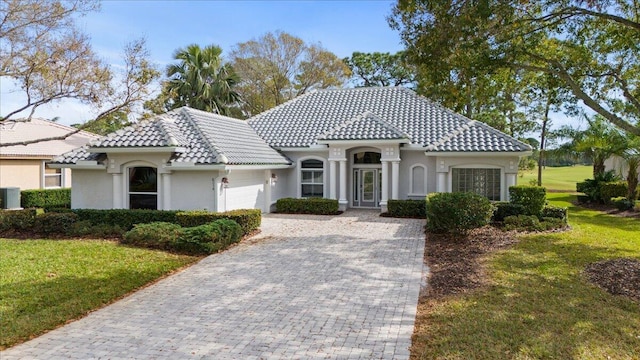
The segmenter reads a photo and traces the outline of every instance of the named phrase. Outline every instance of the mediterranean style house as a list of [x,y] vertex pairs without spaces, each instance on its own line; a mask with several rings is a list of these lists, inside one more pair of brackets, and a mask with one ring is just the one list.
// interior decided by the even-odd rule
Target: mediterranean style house
[[[71,183],[71,171],[67,169],[55,168],[48,166],[47,162],[60,155],[85,144],[92,140],[98,139],[97,135],[82,131],[76,133],[63,139],[49,140],[45,139],[67,135],[77,129],[44,119],[34,118],[30,121],[22,120],[8,120],[0,122],[0,188],[11,187],[17,187],[23,190],[69,187]],[[25,141],[25,145],[9,145]]]
[[72,208],[138,208],[224,211],[241,208],[257,208],[269,213],[278,199],[286,197],[324,197],[338,200],[341,208],[378,208],[385,212],[388,199],[421,199],[431,192],[473,191],[494,200],[508,200],[508,187],[516,184],[519,158],[532,152],[529,146],[483,123],[468,119],[401,87],[375,87],[316,91],[303,95],[244,121],[188,108],[180,108],[105,136],[59,157],[50,166],[56,168],[69,168],[73,170]]

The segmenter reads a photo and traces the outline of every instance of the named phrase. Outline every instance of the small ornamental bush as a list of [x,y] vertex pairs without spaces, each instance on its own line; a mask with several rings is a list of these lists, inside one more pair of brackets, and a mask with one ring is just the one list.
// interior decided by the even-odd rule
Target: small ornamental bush
[[176,214],[176,219],[177,223],[184,227],[190,227],[202,225],[210,223],[220,219],[226,219],[231,220],[238,224],[242,230],[242,234],[246,235],[258,229],[261,223],[261,211],[258,209],[240,209],[220,213],[204,211],[181,211]]
[[166,222],[152,222],[150,223],[144,223],[135,225],[131,230],[126,233],[122,242],[126,244],[150,248],[163,249],[170,249],[172,244],[181,236],[183,231],[180,225]]
[[532,231],[541,231],[545,228],[541,224],[537,216],[531,215],[519,215],[515,216],[509,216],[504,219],[504,229],[509,231],[509,230]]
[[[620,179],[612,169],[602,174],[600,174],[593,179],[587,179],[584,181],[576,184],[576,188],[577,192],[583,193],[589,197],[589,201],[604,203],[610,199],[610,197],[605,199],[602,195],[602,184],[614,182],[618,182]],[[620,196],[627,195],[624,194]]]
[[7,231],[11,230],[16,231],[21,231],[28,230],[32,229],[35,223],[35,219],[37,215],[44,212],[40,209],[24,209],[22,210],[6,210],[0,211],[0,231]]
[[25,190],[21,191],[21,207],[26,208],[41,208],[45,209],[56,208],[70,208],[71,204],[71,189],[67,188],[61,188],[59,189],[51,189]]
[[75,222],[67,231],[67,235],[74,236],[83,237],[106,238],[123,238],[126,231],[117,225],[110,225],[104,224],[92,225],[90,221],[84,220]]
[[389,199],[387,203],[387,207],[388,215],[392,217],[409,218],[426,218],[426,204],[425,200],[393,200]]
[[495,208],[492,218],[492,222],[503,222],[506,217],[510,216],[514,216],[521,215],[525,213],[525,207],[520,204],[515,204],[508,202],[497,202],[493,204]]
[[611,202],[618,210],[623,211],[630,210],[634,208],[635,201],[630,201],[625,197],[618,197],[611,199]]
[[568,218],[568,209],[565,207],[561,207],[550,205],[546,205],[543,209],[541,214],[541,218],[552,218],[559,219],[565,223],[566,225]]
[[208,225],[217,233],[218,241],[224,245],[225,247],[239,241],[243,235],[243,231],[239,224],[232,220],[226,219],[220,219]]
[[33,230],[38,233],[45,235],[54,234],[58,235],[67,234],[77,221],[79,217],[73,213],[45,213],[40,215],[36,216],[34,223]]
[[617,181],[613,182],[607,182],[599,184],[600,188],[600,197],[602,201],[607,204],[610,203],[612,198],[621,197],[626,197],[628,193],[628,185],[626,181]]
[[427,230],[434,233],[446,233],[463,234],[472,229],[482,227],[488,224],[493,213],[493,207],[490,202],[486,197],[473,193],[454,192],[456,193],[435,193],[427,196],[426,216],[427,218]]
[[539,216],[541,213],[546,201],[546,191],[544,187],[534,186],[511,186],[509,189],[511,203],[524,206],[524,215],[532,215]]
[[321,198],[308,198],[304,199],[290,198],[283,198],[276,201],[276,211],[280,213],[305,214],[328,215],[338,214],[339,206],[338,200]]

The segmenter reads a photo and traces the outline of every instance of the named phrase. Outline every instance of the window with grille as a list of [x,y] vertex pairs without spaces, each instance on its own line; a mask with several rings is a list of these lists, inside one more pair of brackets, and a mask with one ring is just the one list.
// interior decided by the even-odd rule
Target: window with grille
[[48,166],[45,166],[44,185],[45,188],[55,188],[63,186],[62,177],[62,169],[49,168]]
[[316,197],[324,197],[324,182],[323,177],[324,169],[324,164],[322,160],[309,159],[301,162],[301,197],[305,198]]
[[490,200],[496,201],[500,200],[501,188],[501,173],[500,169],[474,168],[454,168],[452,171],[452,192],[473,192],[486,197]]

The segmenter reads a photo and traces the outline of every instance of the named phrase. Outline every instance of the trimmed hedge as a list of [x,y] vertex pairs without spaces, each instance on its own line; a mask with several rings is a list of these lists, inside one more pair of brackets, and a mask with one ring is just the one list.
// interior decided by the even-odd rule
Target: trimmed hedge
[[129,231],[125,235],[121,243],[142,247],[160,249],[166,250],[171,248],[172,245],[183,232],[182,227],[178,224],[166,222],[153,222],[149,223],[141,223],[136,225]]
[[246,235],[258,229],[261,224],[261,211],[258,209],[240,209],[219,213],[204,211],[182,211],[176,213],[176,223],[184,227],[192,227],[207,224],[220,219],[225,219],[232,220],[237,223],[241,227],[243,235]]
[[276,201],[276,211],[280,213],[305,214],[328,215],[333,215],[338,213],[339,205],[338,200],[321,198],[308,198],[304,199],[290,198],[283,198]]
[[73,213],[45,213],[36,216],[34,222],[33,230],[38,233],[45,235],[56,234],[68,234],[78,219],[77,215]]
[[404,218],[402,217],[413,218],[426,218],[426,200],[393,200],[389,199],[387,203],[387,207],[388,215],[392,217],[397,217]]
[[513,186],[509,187],[510,201],[514,204],[518,204],[524,206],[524,215],[531,215],[540,216],[541,213],[546,201],[546,190],[544,187],[519,185],[520,186]]
[[41,208],[45,209],[56,208],[70,208],[71,204],[71,189],[67,188],[62,188],[58,189],[25,190],[21,191],[21,207],[26,208]]
[[464,234],[470,230],[484,226],[488,224],[492,216],[494,208],[486,197],[474,193],[464,192],[456,192],[454,193],[435,193],[427,196],[426,216],[427,218],[427,230],[434,233],[445,233]]
[[561,219],[548,217],[542,218],[542,221],[537,217],[533,215],[520,215],[516,216],[509,216],[504,219],[504,230],[535,231],[545,231],[564,227],[566,224]]
[[618,210],[622,211],[634,209],[635,201],[630,201],[625,197],[617,197],[612,199],[611,198],[611,202]]
[[613,182],[607,182],[599,184],[600,190],[600,194],[601,200],[605,203],[610,203],[612,198],[621,197],[626,197],[628,193],[628,183],[625,181],[617,181]]
[[559,219],[566,224],[568,220],[568,209],[565,207],[561,207],[550,205],[546,205],[542,210],[540,218],[550,218]]
[[3,231],[15,230],[20,231],[32,229],[35,223],[35,219],[37,215],[43,213],[42,209],[25,209],[21,210],[6,210],[0,211],[0,231],[5,232]]
[[78,214],[78,221],[88,221],[93,225],[100,225],[119,226],[127,231],[133,228],[135,224],[158,222],[164,222],[177,223],[176,215],[178,211],[153,210],[141,209],[109,209],[105,210],[89,209],[72,209],[73,213]]
[[509,202],[497,202],[493,204],[495,208],[492,218],[492,222],[503,222],[506,217],[510,216],[514,216],[521,215],[525,213],[525,207],[520,204],[516,204]]

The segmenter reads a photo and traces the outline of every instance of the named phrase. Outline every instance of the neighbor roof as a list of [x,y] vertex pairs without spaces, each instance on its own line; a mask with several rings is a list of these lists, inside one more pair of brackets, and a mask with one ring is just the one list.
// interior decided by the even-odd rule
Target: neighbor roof
[[0,144],[5,144],[41,140],[54,137],[61,137],[74,132],[74,134],[62,139],[44,141],[40,141],[24,145],[0,146],[0,157],[40,158],[49,159],[88,143],[92,140],[97,139],[98,135],[83,131],[79,131],[75,128],[56,123],[48,120],[38,118],[34,118],[29,121],[25,120],[7,120],[0,122]]
[[237,165],[290,164],[289,160],[267,145],[245,121],[227,117],[186,107],[182,107],[151,119],[143,121],[100,138],[89,146],[68,153],[54,160],[59,163],[74,164],[81,160],[97,160],[96,153],[107,152],[111,149],[160,148],[166,147],[176,152],[175,156],[171,159],[171,163],[220,164]]
[[518,152],[531,150],[530,146],[482,123],[474,121],[432,102],[410,90],[400,87],[367,87],[350,89],[320,90],[303,95],[251,118],[247,121],[264,140],[274,148],[286,148],[309,147],[325,140],[347,140],[368,139],[375,140],[401,138],[406,137],[411,144],[421,146],[432,152],[474,152],[479,151],[502,152]]

